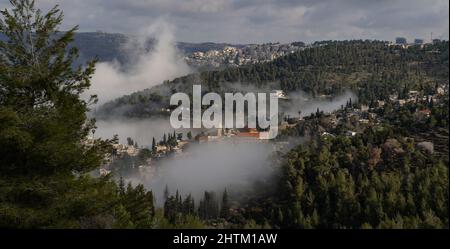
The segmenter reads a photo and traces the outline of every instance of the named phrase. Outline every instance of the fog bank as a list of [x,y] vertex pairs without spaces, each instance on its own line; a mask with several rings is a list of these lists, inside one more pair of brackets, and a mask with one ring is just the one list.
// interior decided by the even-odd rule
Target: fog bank
[[299,111],[301,111],[301,117],[308,116],[317,111],[317,109],[326,113],[329,113],[334,111],[340,109],[342,105],[345,106],[347,102],[351,99],[354,104],[357,100],[357,96],[351,91],[346,91],[339,95],[332,97],[328,96],[321,98],[313,98],[309,95],[301,91],[297,91],[299,92],[288,93],[289,101],[283,104],[282,102],[280,105],[280,110],[286,114],[295,117],[299,117]]
[[166,159],[159,163],[156,175],[152,177],[139,176],[130,180],[136,183],[143,183],[146,188],[151,189],[157,197],[158,206],[162,204],[165,186],[167,185],[172,195],[178,189],[182,195],[192,194],[197,202],[203,195],[204,191],[212,191],[221,194],[225,188],[231,192],[244,192],[252,189],[253,185],[256,181],[268,181],[277,167],[270,162],[270,155],[273,150],[272,144],[256,142],[245,143],[229,142],[220,142],[214,143],[192,144],[185,153],[181,156]]
[[[159,20],[152,25],[142,30],[138,36],[131,39],[123,48],[129,56],[130,65],[121,65],[118,61],[110,62],[103,62],[97,63],[95,73],[92,78],[92,85],[88,92],[85,93],[86,97],[92,94],[98,94],[99,105],[118,97],[160,84],[165,80],[169,80],[184,75],[189,74],[191,70],[184,60],[183,55],[176,47],[175,38],[172,26],[163,20]],[[148,41],[154,41],[154,47],[149,50],[147,47]]]

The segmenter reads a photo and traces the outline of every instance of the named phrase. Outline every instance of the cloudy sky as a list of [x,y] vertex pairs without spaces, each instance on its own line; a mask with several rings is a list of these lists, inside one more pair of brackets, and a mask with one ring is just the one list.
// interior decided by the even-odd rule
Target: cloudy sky
[[[46,9],[55,4],[59,4],[66,14],[65,27],[79,24],[81,31],[100,31],[132,34],[137,33],[157,20],[163,19],[172,24],[177,40],[196,42],[206,41],[239,43],[288,42],[301,40],[307,42],[330,39],[373,39],[394,40],[396,36],[403,36],[412,39],[417,37],[429,39],[432,31],[435,38],[449,39],[449,0],[283,0],[96,0],[36,0],[38,7]],[[0,5],[2,9],[8,6],[8,0],[0,0]]]

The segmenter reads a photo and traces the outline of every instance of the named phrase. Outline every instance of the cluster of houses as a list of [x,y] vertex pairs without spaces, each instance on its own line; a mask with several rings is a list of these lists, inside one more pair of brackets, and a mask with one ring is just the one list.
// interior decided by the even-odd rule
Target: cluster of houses
[[218,68],[226,66],[236,67],[242,65],[271,61],[282,56],[289,54],[304,48],[305,47],[294,44],[266,43],[268,44],[253,44],[242,46],[227,46],[220,50],[211,50],[204,52],[195,52],[185,57],[185,59],[189,65],[199,68],[203,67]]
[[139,148],[133,145],[128,145],[117,143],[118,144],[113,144],[113,155],[117,157],[122,157],[126,155],[133,156],[137,156],[139,153]]
[[172,152],[176,154],[174,155],[180,155],[182,152],[184,148],[189,142],[186,140],[179,140],[178,138],[177,143],[177,145],[175,146],[171,146],[160,144],[156,145],[156,150],[155,157],[158,158],[162,158],[166,156],[170,153]]
[[[377,115],[377,110],[384,107],[387,104],[386,101],[378,100],[373,106],[363,105],[351,106],[344,109],[338,110],[331,113],[322,113],[320,126],[319,124],[312,129],[315,134],[319,134],[323,136],[336,136],[330,131],[335,129],[340,124],[344,122],[350,122],[355,130],[350,130],[341,131],[345,136],[351,137],[356,135],[363,130],[365,126],[379,123],[383,121],[383,118]],[[417,91],[410,91],[404,97],[400,97],[396,94],[389,96],[389,103],[399,106],[403,106],[408,103],[415,103],[419,101],[427,103],[431,102],[435,103],[440,101],[444,95],[448,94],[448,85],[441,85],[436,88],[434,95],[424,95]],[[280,126],[280,130],[291,128],[298,125],[302,126],[307,121],[308,117],[289,117],[284,119]],[[414,114],[417,120],[424,120],[431,116],[431,109],[426,106],[416,110]],[[311,130],[310,126],[305,128]]]
[[269,140],[269,131],[259,131],[255,128],[246,128],[248,127],[240,129],[228,129],[220,128],[216,129],[211,132],[203,132],[195,136],[195,141],[200,143],[217,141],[228,140],[232,139],[242,141],[265,141]]
[[[431,102],[435,103],[438,100],[444,95],[448,92],[448,85],[441,85],[436,88],[436,92],[432,95],[423,95],[418,91],[409,91],[408,97],[403,98],[399,98],[398,95],[390,95],[390,96],[389,100],[393,103],[400,105],[398,106],[403,106],[408,103],[414,103],[418,101]],[[428,118],[431,114],[431,110],[427,108],[425,108],[416,111],[415,115],[419,120],[421,119]],[[384,102],[378,104],[384,104]]]

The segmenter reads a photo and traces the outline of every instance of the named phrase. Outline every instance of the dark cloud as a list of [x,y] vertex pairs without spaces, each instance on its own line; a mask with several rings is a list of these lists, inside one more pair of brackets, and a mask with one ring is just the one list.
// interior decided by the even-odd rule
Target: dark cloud
[[[322,0],[219,0],[93,0],[37,0],[38,7],[46,9],[58,3],[65,12],[66,18],[65,22],[66,28],[79,23],[81,31],[92,31],[101,30],[107,32],[117,32],[130,34],[137,33],[144,28],[162,17],[176,27],[176,35],[178,40],[185,41],[207,41],[241,43],[280,41],[285,42],[298,40],[309,41],[332,39],[377,39],[392,40],[397,36],[404,36],[410,39],[418,37],[429,39],[431,31],[437,37],[448,39],[449,19],[449,4],[448,0]],[[0,8],[7,7],[7,0],[0,0]]]

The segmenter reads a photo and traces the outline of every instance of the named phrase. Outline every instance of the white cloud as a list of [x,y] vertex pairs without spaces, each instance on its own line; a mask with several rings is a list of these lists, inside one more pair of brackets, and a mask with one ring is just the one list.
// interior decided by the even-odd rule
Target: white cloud
[[[86,95],[97,94],[99,98],[99,105],[117,97],[160,84],[165,80],[169,80],[190,73],[190,69],[177,49],[175,43],[175,39],[172,26],[163,20],[159,20],[152,25],[141,30],[136,38],[127,45],[130,49],[124,48],[128,51],[133,51],[130,55],[132,59],[126,70],[117,62],[101,62],[96,65],[96,71],[92,78],[92,85]],[[156,38],[156,45],[148,52],[145,45],[150,38]]]

